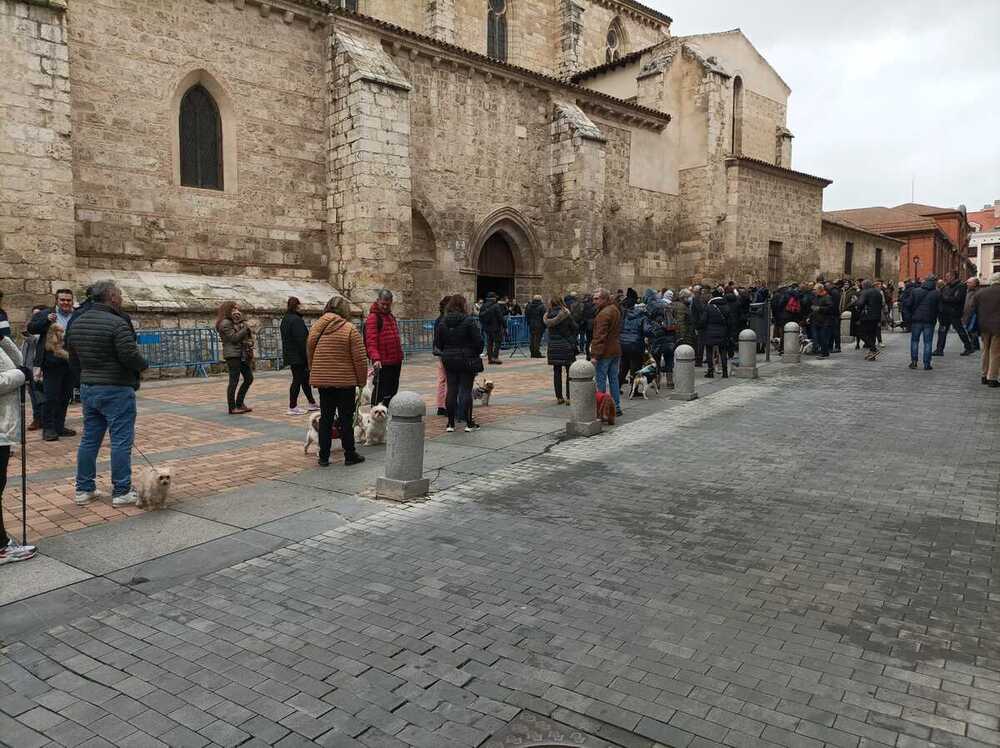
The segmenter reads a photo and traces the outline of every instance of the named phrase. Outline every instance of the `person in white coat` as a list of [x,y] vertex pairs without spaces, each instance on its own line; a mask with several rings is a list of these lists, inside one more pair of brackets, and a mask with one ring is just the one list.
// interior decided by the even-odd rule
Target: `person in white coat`
[[[13,446],[20,443],[20,410],[19,391],[30,376],[30,370],[24,368],[21,353],[10,337],[0,338],[0,501],[6,486],[8,466]],[[3,524],[3,514],[0,510],[0,565],[27,560],[35,555],[36,550],[35,546],[21,545],[8,535]]]

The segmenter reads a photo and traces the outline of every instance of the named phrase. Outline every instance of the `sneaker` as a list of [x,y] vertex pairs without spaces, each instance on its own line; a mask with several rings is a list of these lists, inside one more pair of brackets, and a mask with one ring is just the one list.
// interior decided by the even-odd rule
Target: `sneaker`
[[455,431],[455,426],[453,425],[448,425],[446,428],[446,433],[454,433]]
[[350,452],[345,454],[344,464],[348,466],[359,464],[365,462],[365,457],[356,452]]
[[914,370],[918,368],[918,366],[917,361],[911,361],[908,368]]
[[286,415],[291,416],[295,416],[304,415],[308,413],[306,409],[299,407],[294,407],[296,408],[291,408],[287,411]]
[[112,497],[112,507],[119,507],[133,505],[137,503],[139,497],[134,488],[128,492],[128,493]]
[[91,491],[76,491],[74,498],[74,501],[77,506],[85,506],[101,497],[101,493],[97,490]]
[[1000,388],[1000,381],[995,380],[991,380],[988,382],[988,386],[992,388]]
[[480,429],[480,425],[474,421],[467,424],[465,428],[465,433],[469,433],[477,431]]
[[315,403],[310,403],[307,408],[307,412],[317,412],[321,409],[319,404]]
[[11,538],[7,545],[0,549],[0,565],[29,560],[35,556],[37,549],[35,546],[18,544]]

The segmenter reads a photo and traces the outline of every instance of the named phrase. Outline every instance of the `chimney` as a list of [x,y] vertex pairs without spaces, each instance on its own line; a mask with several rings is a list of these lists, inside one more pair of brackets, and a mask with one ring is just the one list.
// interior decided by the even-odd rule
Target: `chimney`
[[1000,199],[994,201],[993,207],[994,217],[1000,219]]

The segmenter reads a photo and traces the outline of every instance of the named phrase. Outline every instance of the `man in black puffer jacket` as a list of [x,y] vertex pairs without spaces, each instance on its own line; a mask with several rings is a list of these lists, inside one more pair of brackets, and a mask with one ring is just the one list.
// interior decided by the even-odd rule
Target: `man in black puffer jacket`
[[955,271],[951,271],[946,278],[945,285],[941,292],[937,346],[933,356],[943,356],[947,337],[950,328],[954,328],[958,334],[964,346],[964,352],[960,355],[969,357],[973,352],[973,348],[970,338],[961,321],[966,300],[967,290],[965,283],[959,280],[959,274]]
[[92,286],[94,303],[84,314],[75,320],[66,336],[67,347],[81,362],[81,399],[83,404],[84,430],[78,453],[75,502],[79,506],[87,505],[96,498],[96,460],[106,431],[110,433],[111,449],[112,505],[118,507],[136,503],[138,496],[132,487],[131,454],[134,438],[136,414],[136,391],[139,387],[140,373],[148,366],[138,347],[135,334],[129,321],[120,311],[122,296],[120,291],[111,281],[102,281]]
[[544,331],[544,320],[546,308],[541,296],[536,295],[526,307],[524,313],[527,325],[530,332],[530,354],[531,358],[542,358],[540,347],[541,341]]

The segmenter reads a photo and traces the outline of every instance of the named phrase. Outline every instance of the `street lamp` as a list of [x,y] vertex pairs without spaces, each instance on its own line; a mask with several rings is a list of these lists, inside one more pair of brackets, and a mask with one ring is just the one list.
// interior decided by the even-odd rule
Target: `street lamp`
[[920,257],[913,257],[914,271],[914,280],[919,282],[920,278],[919,273],[919,268],[921,264],[921,260]]

